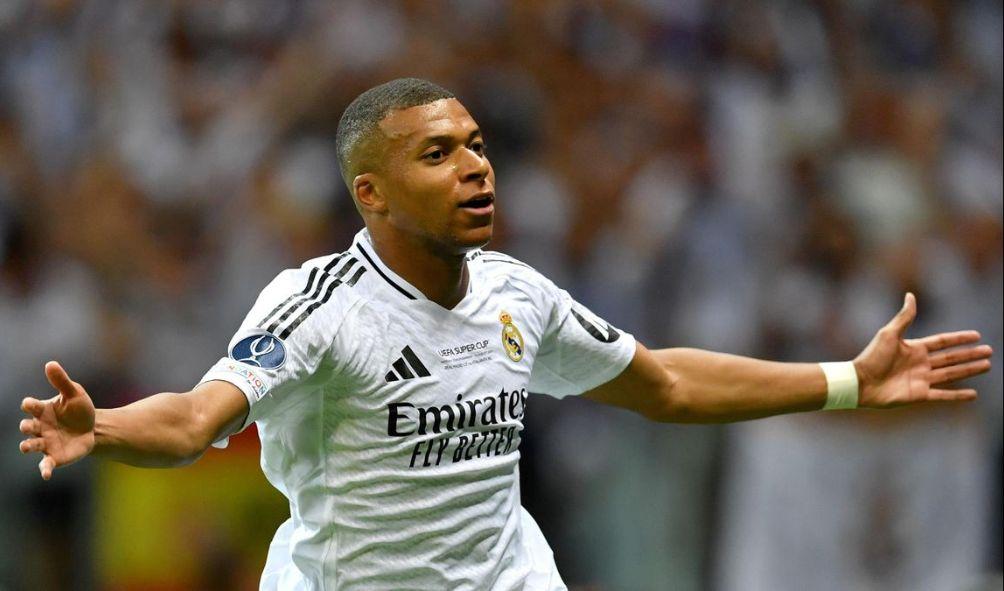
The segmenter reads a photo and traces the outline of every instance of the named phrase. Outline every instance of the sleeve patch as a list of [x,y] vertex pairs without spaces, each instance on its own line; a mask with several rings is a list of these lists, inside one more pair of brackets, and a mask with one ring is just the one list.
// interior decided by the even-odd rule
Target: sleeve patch
[[231,347],[229,355],[234,361],[263,369],[277,369],[283,366],[286,360],[286,350],[282,340],[268,331],[258,330],[240,339]]
[[238,363],[228,362],[225,359],[223,364],[217,366],[217,370],[222,372],[231,373],[241,377],[246,383],[254,396],[254,401],[260,401],[269,391],[269,385],[248,367]]

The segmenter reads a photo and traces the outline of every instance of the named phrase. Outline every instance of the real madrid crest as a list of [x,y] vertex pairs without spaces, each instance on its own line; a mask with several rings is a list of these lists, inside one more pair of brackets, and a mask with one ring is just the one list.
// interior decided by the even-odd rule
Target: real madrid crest
[[512,318],[506,311],[502,311],[498,319],[502,323],[503,327],[501,335],[503,347],[508,357],[513,361],[520,361],[524,353],[524,340],[519,330],[513,323]]

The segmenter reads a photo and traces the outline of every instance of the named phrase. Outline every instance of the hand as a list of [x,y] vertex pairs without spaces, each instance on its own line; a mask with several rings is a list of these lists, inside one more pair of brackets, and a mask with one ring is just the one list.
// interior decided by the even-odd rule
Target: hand
[[907,293],[903,307],[891,321],[879,331],[865,349],[853,362],[859,378],[859,407],[886,408],[927,401],[966,401],[976,399],[976,389],[947,389],[948,384],[990,371],[992,349],[987,345],[972,345],[980,340],[980,334],[973,330],[938,334],[918,339],[904,339],[903,335],[916,316],[916,301],[913,293]]
[[87,455],[94,449],[95,406],[82,386],[71,380],[59,363],[51,361],[45,365],[45,373],[49,382],[59,393],[53,398],[43,401],[28,396],[22,402],[21,409],[34,417],[20,421],[20,431],[31,437],[19,443],[21,453],[40,452],[44,455],[38,466],[43,479],[49,480],[55,468],[73,463]]

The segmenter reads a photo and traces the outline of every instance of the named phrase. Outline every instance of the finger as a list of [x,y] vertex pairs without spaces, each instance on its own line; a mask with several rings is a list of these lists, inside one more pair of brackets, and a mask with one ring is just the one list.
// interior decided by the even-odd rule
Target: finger
[[916,316],[916,300],[914,295],[908,292],[905,296],[903,306],[900,310],[886,326],[893,331],[897,338],[901,338]]
[[51,456],[45,455],[38,465],[39,469],[42,478],[46,481],[50,479],[53,471],[55,467],[55,462]]
[[932,370],[927,377],[930,384],[946,384],[984,373],[988,372],[991,366],[990,360],[985,359],[973,361]]
[[45,452],[46,449],[44,439],[40,438],[32,438],[21,441],[19,447],[20,451],[25,454],[35,452]]
[[965,362],[989,358],[992,353],[992,348],[986,344],[981,346],[966,348],[939,353],[929,356],[929,360],[932,369],[936,369]]
[[19,424],[19,429],[22,434],[31,435],[40,435],[40,427],[38,421],[35,419],[22,419]]
[[932,352],[955,346],[974,343],[980,340],[981,336],[979,332],[974,330],[967,330],[948,333],[942,333],[918,339],[916,341],[925,346],[929,352]]
[[976,399],[978,392],[974,389],[961,389],[957,390],[949,389],[929,389],[929,400],[952,401],[968,401]]
[[45,366],[45,373],[47,378],[51,385],[59,391],[65,398],[69,398],[76,394],[76,384],[71,380],[66,372],[58,362],[54,361],[50,361]]
[[21,408],[24,412],[28,413],[36,417],[40,416],[44,411],[45,403],[32,397],[27,397],[22,400]]

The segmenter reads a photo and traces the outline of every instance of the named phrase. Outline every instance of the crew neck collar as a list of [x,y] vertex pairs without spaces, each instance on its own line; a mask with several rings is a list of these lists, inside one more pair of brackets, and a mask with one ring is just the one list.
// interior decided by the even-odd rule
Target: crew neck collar
[[[355,251],[359,259],[369,266],[373,268],[377,275],[395,291],[407,299],[431,302],[424,293],[395,272],[381,260],[375,249],[373,241],[368,229],[364,228],[355,235],[351,250]],[[467,296],[473,292],[473,279],[470,266],[468,264],[468,289],[462,301],[466,300]]]

